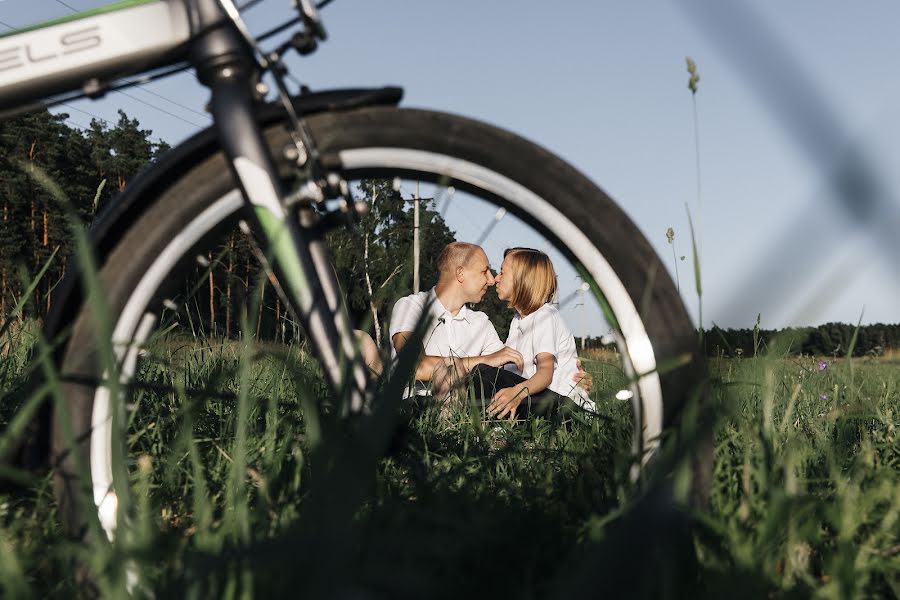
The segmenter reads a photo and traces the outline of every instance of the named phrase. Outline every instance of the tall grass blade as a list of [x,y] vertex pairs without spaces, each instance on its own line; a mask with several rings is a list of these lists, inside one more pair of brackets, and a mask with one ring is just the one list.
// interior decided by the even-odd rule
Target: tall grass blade
[[20,319],[24,307],[30,299],[41,280],[55,258],[59,250],[59,246],[52,251],[50,256],[41,268],[38,273],[31,281],[24,292],[16,303],[9,317],[5,320],[0,328],[0,337],[3,337],[8,331],[13,322]]
[[703,333],[702,304],[702,286],[701,269],[697,241],[691,216],[690,208],[685,204],[689,224],[692,248],[692,253],[694,264],[694,273],[695,287],[698,299],[698,322],[700,339],[702,348]]

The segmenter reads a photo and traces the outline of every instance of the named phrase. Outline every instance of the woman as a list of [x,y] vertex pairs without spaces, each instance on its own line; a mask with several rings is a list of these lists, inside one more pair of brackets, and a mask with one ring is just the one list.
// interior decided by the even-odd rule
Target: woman
[[527,248],[511,248],[506,250],[500,272],[495,278],[497,296],[517,312],[511,324],[506,345],[520,352],[523,358],[523,369],[508,364],[503,370],[480,364],[473,369],[473,379],[476,395],[490,400],[486,415],[497,418],[551,414],[561,409],[595,411],[587,392],[573,382],[573,377],[578,370],[575,341],[558,310],[551,302],[557,290],[556,275],[551,261],[544,252]]

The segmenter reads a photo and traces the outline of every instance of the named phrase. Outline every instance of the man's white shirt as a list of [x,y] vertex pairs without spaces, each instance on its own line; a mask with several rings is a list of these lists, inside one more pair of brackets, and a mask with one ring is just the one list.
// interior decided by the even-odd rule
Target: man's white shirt
[[[457,357],[470,357],[486,355],[501,350],[504,346],[488,316],[483,312],[471,310],[465,304],[454,317],[437,298],[434,288],[426,292],[421,292],[402,298],[395,303],[392,311],[389,330],[391,341],[396,333],[414,331],[423,315],[427,320],[423,342],[425,356]],[[397,355],[392,346],[392,356]]]

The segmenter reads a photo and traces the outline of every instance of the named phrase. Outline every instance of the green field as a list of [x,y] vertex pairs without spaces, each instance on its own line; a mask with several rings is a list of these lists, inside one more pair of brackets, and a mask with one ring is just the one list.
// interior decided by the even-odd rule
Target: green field
[[[714,470],[706,505],[690,502],[696,455],[702,454],[704,413],[690,413],[682,426],[668,433],[659,459],[638,483],[629,479],[630,407],[612,396],[625,378],[613,363],[589,359],[600,416],[585,422],[483,422],[459,409],[448,417],[436,411],[415,412],[384,393],[380,400],[397,408],[350,424],[317,407],[327,394],[315,368],[299,348],[191,344],[167,344],[153,350],[166,356],[145,378],[168,383],[168,391],[139,391],[128,435],[136,503],[134,528],[114,544],[76,545],[61,533],[49,474],[39,474],[28,489],[0,495],[0,595],[45,597],[88,594],[80,579],[87,575],[105,596],[123,594],[125,564],[137,569],[159,597],[446,597],[464,595],[511,597],[724,597],[900,597],[900,361],[878,358],[843,360],[804,358],[711,359]],[[27,332],[19,332],[17,342],[4,346],[0,367],[4,395],[0,415],[5,426],[23,399],[20,387],[31,355]]]

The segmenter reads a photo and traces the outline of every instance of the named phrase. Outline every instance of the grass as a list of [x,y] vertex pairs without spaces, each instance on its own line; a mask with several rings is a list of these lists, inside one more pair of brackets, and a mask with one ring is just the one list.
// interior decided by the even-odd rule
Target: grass
[[718,392],[725,417],[721,420],[716,437],[716,481],[709,520],[730,549],[728,567],[766,575],[767,583],[782,591],[799,590],[827,597],[892,596],[900,595],[900,446],[898,442],[900,375],[896,361],[868,358],[860,360],[794,359],[718,360],[716,367],[723,380]]
[[[607,355],[584,360],[595,377],[601,416],[588,422],[484,422],[458,409],[448,419],[435,411],[400,411],[398,429],[377,426],[378,417],[347,425],[317,401],[329,395],[302,347],[256,346],[171,336],[152,345],[140,378],[164,385],[136,390],[128,431],[128,477],[136,490],[133,532],[99,554],[69,540],[61,531],[49,474],[26,489],[0,495],[0,588],[7,597],[84,595],[76,564],[85,565],[103,595],[123,595],[127,569],[138,570],[145,585],[161,597],[314,596],[435,597],[490,594],[503,597],[644,596],[748,596],[888,597],[900,595],[900,446],[897,442],[900,370],[895,359],[827,360],[824,371],[813,357],[711,360],[716,419],[714,476],[707,510],[695,510],[680,499],[681,480],[691,476],[686,459],[675,452],[673,466],[636,484],[629,479],[630,418],[628,405],[612,398],[624,377]],[[11,420],[32,350],[33,327],[10,328],[0,359],[3,427]],[[398,406],[399,400],[386,391],[380,400]]]

